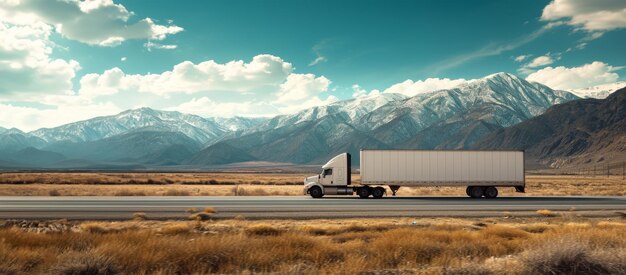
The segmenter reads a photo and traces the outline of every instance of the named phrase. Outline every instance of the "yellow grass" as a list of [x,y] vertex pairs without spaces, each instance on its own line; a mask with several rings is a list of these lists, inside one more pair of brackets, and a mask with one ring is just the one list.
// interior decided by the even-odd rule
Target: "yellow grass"
[[552,217],[556,216],[553,212],[547,209],[539,209],[541,210],[537,210],[536,213],[542,216],[547,217]]
[[[0,178],[0,196],[193,196],[283,196],[302,195],[302,184],[305,174],[274,174],[232,173],[1,173]],[[513,188],[499,188],[500,196],[552,196],[573,195],[596,196],[626,196],[625,182],[621,176],[601,177],[539,175],[527,175],[526,180],[526,193],[516,193]],[[401,187],[397,196],[465,196],[465,187]],[[353,175],[353,182],[358,183],[359,175]]]
[[328,274],[382,273],[475,274],[479,273],[510,274],[623,274],[626,269],[626,225],[623,221],[595,220],[582,220],[571,222],[540,218],[522,220],[518,223],[497,219],[456,219],[448,218],[426,219],[396,218],[392,219],[362,219],[301,221],[283,220],[250,221],[240,220],[198,221],[144,221],[75,223],[64,221],[58,223],[69,224],[67,230],[55,233],[33,233],[32,227],[10,226],[0,229],[0,273],[35,273],[92,274],[94,269],[101,273],[151,274],[262,273],[297,274]]

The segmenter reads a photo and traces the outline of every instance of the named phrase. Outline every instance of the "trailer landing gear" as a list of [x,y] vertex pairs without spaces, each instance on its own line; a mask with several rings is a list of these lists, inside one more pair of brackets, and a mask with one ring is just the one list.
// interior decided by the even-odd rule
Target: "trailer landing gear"
[[389,186],[392,192],[392,195],[395,196],[396,196],[397,191],[399,190],[400,186]]

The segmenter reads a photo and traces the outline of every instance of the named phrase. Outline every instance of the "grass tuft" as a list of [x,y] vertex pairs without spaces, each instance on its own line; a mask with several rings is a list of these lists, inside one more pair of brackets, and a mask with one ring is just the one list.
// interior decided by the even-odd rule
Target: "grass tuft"
[[143,221],[147,219],[147,215],[143,212],[135,212],[137,213],[133,213],[133,220],[138,221]]
[[253,224],[255,225],[248,226],[245,230],[245,231],[248,235],[263,236],[277,236],[282,234],[283,232],[282,230],[275,227],[269,224]]
[[200,213],[196,213],[189,216],[190,221],[191,220],[202,221],[210,220],[212,216],[212,214],[201,212]]
[[547,217],[555,217],[556,215],[551,210],[545,209],[539,209],[541,210],[537,210],[536,213],[542,216]]

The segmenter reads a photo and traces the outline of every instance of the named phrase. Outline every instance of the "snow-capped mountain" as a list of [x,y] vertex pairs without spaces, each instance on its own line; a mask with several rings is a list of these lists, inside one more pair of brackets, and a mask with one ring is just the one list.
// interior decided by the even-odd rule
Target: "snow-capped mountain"
[[622,88],[626,87],[626,82],[623,81],[613,83],[594,86],[586,88],[578,89],[573,89],[569,91],[582,98],[591,98],[602,99],[606,98],[611,94],[616,91]]
[[[288,161],[304,163],[324,160],[339,152],[347,151],[352,153],[357,163],[359,147],[394,148],[418,148],[422,149],[445,148],[469,148],[478,140],[491,132],[520,122],[540,114],[552,105],[579,98],[571,93],[553,90],[541,84],[528,82],[508,73],[498,73],[462,85],[453,89],[434,91],[409,98],[396,94],[385,94],[335,103],[327,106],[311,108],[292,115],[275,117],[258,128],[252,128],[240,135],[221,139],[217,145],[222,144],[245,151],[260,160]],[[210,147],[198,154],[211,154]]]
[[140,108],[122,112],[116,115],[99,117],[83,121],[76,122],[53,128],[44,128],[28,133],[49,142],[53,142],[68,141],[72,142],[93,141],[131,132],[143,128],[157,129],[162,131],[179,132],[198,142],[203,143],[222,135],[228,131],[214,121],[199,116],[170,111],[159,111],[148,108]]
[[258,127],[250,130],[255,131],[273,129],[304,122],[317,120],[329,115],[337,115],[345,118],[346,122],[351,123],[359,119],[363,116],[374,110],[391,102],[401,100],[407,97],[400,94],[389,94],[383,94],[364,96],[358,98],[337,102],[324,106],[313,107],[293,114],[276,116]]
[[206,118],[211,121],[212,121],[218,125],[223,129],[230,131],[236,131],[243,130],[257,126],[268,120],[268,118],[262,117],[244,117],[236,116],[234,117],[226,118],[220,117],[216,117]]
[[[498,73],[461,85],[454,89],[442,90],[421,94],[405,100],[392,102],[372,112],[357,124],[362,128],[373,129],[372,134],[382,142],[396,146],[420,147],[425,149],[434,148],[462,148],[470,146],[473,141],[494,128],[506,127],[517,123],[540,114],[552,105],[578,98],[568,92],[556,91],[537,83],[530,83],[525,80],[507,73]],[[462,133],[463,138],[456,135]]]
[[400,94],[386,93],[371,95],[306,109],[296,113],[269,118],[204,118],[194,115],[145,108],[129,110],[116,115],[100,117],[52,128],[25,133],[15,129],[0,129],[0,148],[15,151],[35,147],[24,151],[36,155],[44,155],[51,159],[64,159],[64,165],[102,162],[129,165],[206,165],[255,160],[301,163],[322,162],[340,152],[351,152],[356,165],[360,148],[470,148],[480,139],[493,132],[540,115],[550,106],[579,98],[569,92],[553,90],[539,83],[532,83],[507,73],[497,73],[448,89],[419,94],[410,98]]

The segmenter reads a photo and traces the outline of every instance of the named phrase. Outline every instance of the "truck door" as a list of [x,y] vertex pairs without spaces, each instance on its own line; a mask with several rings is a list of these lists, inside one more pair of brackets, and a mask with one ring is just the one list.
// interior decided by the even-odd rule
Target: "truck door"
[[333,185],[334,183],[333,170],[332,168],[328,168],[323,170],[321,181],[322,185],[326,186],[327,185]]

